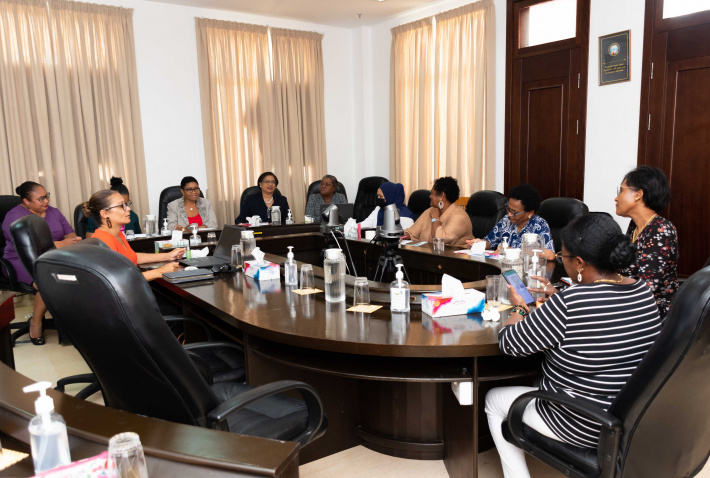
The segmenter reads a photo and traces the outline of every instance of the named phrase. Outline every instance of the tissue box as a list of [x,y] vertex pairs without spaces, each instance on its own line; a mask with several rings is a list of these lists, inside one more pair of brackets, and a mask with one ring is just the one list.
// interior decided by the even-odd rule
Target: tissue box
[[258,281],[280,279],[280,265],[270,262],[266,262],[260,266],[257,261],[246,261],[244,265],[244,272],[246,276],[251,277]]
[[180,248],[187,248],[189,244],[189,239],[182,239],[177,241],[169,240],[164,240],[154,241],[155,247],[155,253],[161,252],[161,248],[163,249]]
[[485,294],[479,291],[472,289],[466,289],[463,293],[452,297],[443,296],[442,293],[434,293],[422,294],[422,311],[426,314],[433,317],[439,317],[470,314],[483,311],[485,307]]

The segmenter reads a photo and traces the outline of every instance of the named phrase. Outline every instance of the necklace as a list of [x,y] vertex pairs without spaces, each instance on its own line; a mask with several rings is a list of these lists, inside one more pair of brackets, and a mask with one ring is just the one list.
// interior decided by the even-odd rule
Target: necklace
[[658,214],[653,214],[649,219],[641,228],[637,228],[634,232],[632,236],[632,242],[636,242],[637,239],[640,234],[645,228],[657,215]]
[[618,273],[619,280],[607,279],[602,279],[594,280],[593,283],[621,283],[623,280],[623,276],[622,276],[619,274]]
[[266,204],[268,204],[272,203],[274,199],[273,200],[273,195],[271,198],[267,200],[266,198],[263,198]]

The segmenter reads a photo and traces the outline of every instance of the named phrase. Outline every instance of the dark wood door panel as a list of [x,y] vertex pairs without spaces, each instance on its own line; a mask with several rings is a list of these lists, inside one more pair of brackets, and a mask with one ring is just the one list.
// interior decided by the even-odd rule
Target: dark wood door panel
[[670,179],[672,197],[667,216],[676,226],[679,239],[679,256],[678,273],[684,276],[690,275],[699,269],[710,255],[710,202],[707,198],[707,187],[710,176],[710,161],[707,156],[710,148],[710,66],[710,56],[688,60],[669,62],[667,72],[667,85],[661,166]]
[[561,188],[561,179],[564,175],[564,165],[563,156],[566,149],[565,113],[567,102],[567,88],[568,78],[563,77],[523,84],[523,95],[525,99],[522,109],[523,127],[521,144],[523,148],[521,152],[521,179],[535,185],[540,191],[543,198],[560,196]]

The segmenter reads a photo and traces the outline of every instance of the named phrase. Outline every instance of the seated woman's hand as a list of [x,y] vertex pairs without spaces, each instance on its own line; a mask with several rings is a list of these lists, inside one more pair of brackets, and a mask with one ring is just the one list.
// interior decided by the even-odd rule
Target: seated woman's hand
[[522,306],[528,309],[527,305],[520,295],[517,292],[514,287],[507,284],[509,295],[509,300],[512,306]]
[[169,253],[169,260],[174,261],[181,259],[183,257],[186,250],[185,248],[176,248]]
[[540,282],[543,287],[539,288],[532,288],[528,287],[528,291],[539,293],[544,293],[546,297],[542,297],[537,300],[540,302],[544,302],[548,300],[551,295],[558,292],[556,288],[552,285],[550,280],[545,277],[532,275],[534,276],[530,277]]
[[159,276],[162,276],[162,274],[167,273],[174,272],[178,270],[180,266],[177,262],[171,262],[155,270],[155,272],[159,274]]
[[475,243],[482,242],[483,240],[484,239],[475,238],[474,239],[465,241],[468,246],[470,246]]

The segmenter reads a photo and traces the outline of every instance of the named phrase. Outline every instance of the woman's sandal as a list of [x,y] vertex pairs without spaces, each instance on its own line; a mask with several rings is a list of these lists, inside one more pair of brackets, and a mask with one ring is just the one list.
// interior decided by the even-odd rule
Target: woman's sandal
[[45,338],[41,334],[38,338],[33,338],[29,332],[30,324],[32,318],[31,316],[28,320],[28,335],[30,338],[31,343],[36,346],[41,346],[46,344]]

